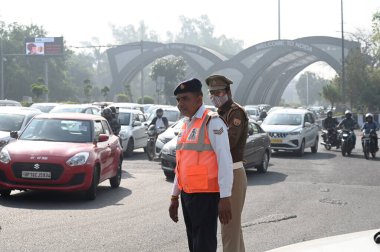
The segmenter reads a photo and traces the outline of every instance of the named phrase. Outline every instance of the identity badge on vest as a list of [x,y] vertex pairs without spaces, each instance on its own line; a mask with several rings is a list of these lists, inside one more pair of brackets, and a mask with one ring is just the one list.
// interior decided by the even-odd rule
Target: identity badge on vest
[[187,141],[191,142],[195,142],[197,139],[197,137],[199,129],[195,128],[193,128],[189,134],[187,138]]

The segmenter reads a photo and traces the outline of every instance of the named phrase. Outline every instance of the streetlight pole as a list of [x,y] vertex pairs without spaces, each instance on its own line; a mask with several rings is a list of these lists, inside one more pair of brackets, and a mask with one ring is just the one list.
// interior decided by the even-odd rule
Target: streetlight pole
[[342,44],[342,71],[341,92],[342,102],[345,103],[345,62],[344,45],[344,32],[343,15],[343,0],[341,0],[341,34],[342,40],[341,38]]
[[281,18],[280,13],[280,0],[278,0],[278,40],[282,39],[281,38],[281,27],[280,23],[281,21],[280,16]]
[[4,62],[3,53],[3,40],[0,40],[0,60],[1,76],[1,99],[4,99],[5,98],[4,91],[4,64],[3,60]]
[[143,40],[141,40],[141,104],[144,104],[144,73],[143,69],[144,70],[143,57]]
[[309,105],[309,74],[310,73],[306,72],[306,104],[308,108]]

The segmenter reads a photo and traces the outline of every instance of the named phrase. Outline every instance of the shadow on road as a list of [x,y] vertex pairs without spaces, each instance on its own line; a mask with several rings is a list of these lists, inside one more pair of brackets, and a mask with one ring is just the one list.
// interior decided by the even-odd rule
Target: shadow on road
[[341,152],[334,152],[336,151],[329,153],[331,152],[326,153],[326,152],[313,153],[309,152],[305,152],[303,156],[301,157],[299,157],[296,153],[290,152],[279,151],[277,152],[273,152],[272,154],[272,158],[276,158],[276,157],[280,158],[289,159],[293,159],[295,158],[309,160],[310,160],[331,159],[336,157]]
[[268,171],[265,173],[257,173],[256,171],[252,170],[248,170],[246,171],[247,177],[247,182],[248,186],[261,185],[268,185],[277,183],[282,182],[285,180],[288,175],[282,173],[276,172]]
[[84,197],[84,193],[80,192],[70,193],[43,191],[24,191],[17,193],[18,191],[13,192],[9,198],[0,198],[0,200],[2,207],[47,210],[65,210],[69,209],[74,210],[97,209],[108,207],[111,205],[118,205],[118,202],[132,194],[132,191],[126,188],[120,187],[116,189],[112,189],[109,185],[98,185],[97,194],[97,198],[93,201],[87,201]]
[[134,151],[132,156],[130,157],[128,157],[124,156],[124,161],[131,160],[135,161],[142,160],[148,160],[147,154],[141,149],[138,149]]

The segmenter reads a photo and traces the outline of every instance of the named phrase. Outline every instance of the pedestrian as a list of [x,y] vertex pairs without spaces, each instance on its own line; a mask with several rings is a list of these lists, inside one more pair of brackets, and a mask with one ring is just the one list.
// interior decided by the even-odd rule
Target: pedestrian
[[231,201],[232,220],[227,224],[222,223],[221,228],[223,248],[223,252],[240,252],[245,251],[244,241],[241,224],[241,216],[244,205],[247,186],[247,179],[244,167],[243,166],[244,152],[248,130],[248,117],[244,108],[237,103],[233,101],[230,86],[234,82],[222,75],[211,75],[206,80],[209,90],[210,98],[212,102],[217,109],[218,114],[226,121],[228,128],[228,135],[231,153],[233,161],[233,183]]
[[174,91],[177,101],[177,106],[181,113],[185,116],[183,125],[178,135],[176,154],[176,161],[175,176],[169,210],[170,217],[174,222],[178,222],[179,194],[186,228],[189,250],[193,252],[215,252],[217,248],[217,230],[218,216],[221,223],[228,224],[231,219],[231,206],[230,199],[233,179],[232,160],[230,151],[226,124],[216,113],[208,110],[203,103],[202,83],[197,79],[192,79],[179,84]]

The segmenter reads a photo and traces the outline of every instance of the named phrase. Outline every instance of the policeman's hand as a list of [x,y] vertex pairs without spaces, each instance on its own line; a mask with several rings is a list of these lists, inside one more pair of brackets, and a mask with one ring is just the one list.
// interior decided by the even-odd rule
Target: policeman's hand
[[219,201],[218,209],[219,219],[222,224],[228,224],[229,222],[232,218],[231,205],[230,201],[230,197],[225,197],[227,198],[221,198]]
[[178,211],[179,203],[178,199],[174,200],[172,198],[169,208],[169,215],[171,219],[175,222],[178,222]]

